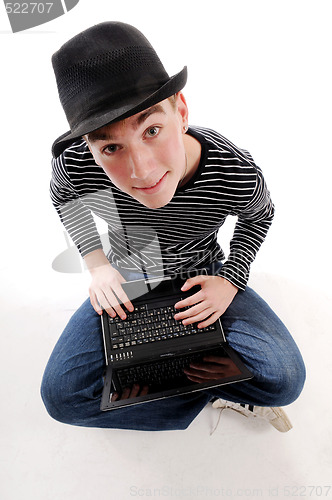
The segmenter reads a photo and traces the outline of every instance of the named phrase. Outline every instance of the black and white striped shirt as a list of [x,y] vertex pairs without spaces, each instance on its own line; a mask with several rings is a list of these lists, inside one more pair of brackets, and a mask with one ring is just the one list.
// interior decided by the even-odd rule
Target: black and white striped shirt
[[92,213],[107,221],[110,249],[107,256],[110,262],[127,269],[145,271],[151,275],[170,274],[186,269],[199,268],[217,260],[224,260],[225,256],[217,241],[217,233],[228,215],[238,216],[230,246],[230,253],[218,275],[222,276],[244,291],[249,275],[250,265],[265,237],[273,218],[274,208],[261,171],[247,151],[240,149],[216,132],[206,128],[192,127],[187,132],[201,142],[202,152],[199,167],[192,178],[183,186],[177,190],[173,198],[166,206],[156,209],[148,208],[114,186],[101,167],[96,164],[84,140],[77,141],[63,152],[59,157],[52,160],[51,199],[65,227],[83,257],[92,251],[103,247]]

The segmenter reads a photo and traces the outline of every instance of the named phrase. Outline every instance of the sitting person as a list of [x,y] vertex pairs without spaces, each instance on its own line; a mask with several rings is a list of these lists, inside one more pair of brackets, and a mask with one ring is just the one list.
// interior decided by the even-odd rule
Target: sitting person
[[[52,57],[60,99],[71,129],[53,143],[52,201],[66,229],[79,250],[91,274],[90,296],[72,317],[53,350],[43,377],[41,392],[46,409],[54,419],[68,424],[92,427],[150,430],[185,429],[210,401],[214,407],[230,408],[243,414],[265,418],[279,431],[288,431],[292,426],[281,406],[291,404],[301,393],[305,378],[305,368],[300,352],[287,329],[262,298],[247,286],[250,268],[272,222],[274,209],[262,172],[248,152],[237,147],[215,130],[188,125],[188,107],[182,91],[187,79],[187,68],[170,78],[152,47],[138,29],[124,23],[106,22],[87,29],[64,44]],[[200,291],[175,304],[175,308],[189,307],[173,316],[180,322],[204,328],[220,318],[228,341],[254,376],[251,380],[105,412],[100,410],[105,363],[100,316],[104,310],[112,317],[124,318],[134,308],[121,286],[125,281],[148,276],[171,275],[194,269],[208,271],[186,280],[185,288],[188,292],[194,285],[200,285]],[[227,260],[217,240],[218,231],[229,214],[237,218]],[[193,364],[185,371],[188,378],[199,380],[208,378],[219,367],[207,359],[205,364]],[[92,214],[107,221],[110,251],[105,255]],[[128,248],[128,232],[142,241],[140,255]]]

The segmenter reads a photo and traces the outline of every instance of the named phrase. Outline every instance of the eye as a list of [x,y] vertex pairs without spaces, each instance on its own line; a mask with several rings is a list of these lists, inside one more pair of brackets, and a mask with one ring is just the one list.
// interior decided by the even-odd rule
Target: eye
[[149,137],[154,137],[154,136],[158,135],[160,128],[161,127],[155,126],[151,127],[149,127],[146,131],[146,135]]
[[114,144],[110,144],[106,146],[103,150],[106,154],[114,154],[118,149],[119,148],[118,145]]

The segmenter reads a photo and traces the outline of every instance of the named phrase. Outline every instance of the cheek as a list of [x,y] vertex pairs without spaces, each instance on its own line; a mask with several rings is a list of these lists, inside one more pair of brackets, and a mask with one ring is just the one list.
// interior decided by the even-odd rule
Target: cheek
[[171,167],[176,167],[182,164],[185,153],[182,137],[173,136],[171,140],[166,140],[165,142],[159,150],[159,159],[166,163]]
[[104,170],[107,175],[113,183],[119,187],[124,185],[125,184],[128,177],[123,169],[115,168],[104,168]]
[[107,160],[103,159],[103,160],[99,162],[100,167],[104,170],[105,173],[114,184],[117,185],[118,183],[122,183],[123,181],[126,177],[125,173],[125,169],[122,169],[117,166],[112,163],[114,162],[108,162]]

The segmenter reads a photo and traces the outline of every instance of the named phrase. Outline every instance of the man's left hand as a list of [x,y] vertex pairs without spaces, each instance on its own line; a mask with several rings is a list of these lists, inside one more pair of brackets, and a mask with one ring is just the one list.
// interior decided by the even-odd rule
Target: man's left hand
[[176,303],[174,308],[179,309],[189,306],[193,306],[185,310],[174,315],[175,320],[181,320],[184,325],[198,323],[197,328],[203,328],[215,322],[226,310],[236,295],[238,288],[223,277],[214,276],[199,275],[188,279],[182,287],[181,291],[187,291],[195,285],[201,285],[201,290],[194,294]]

